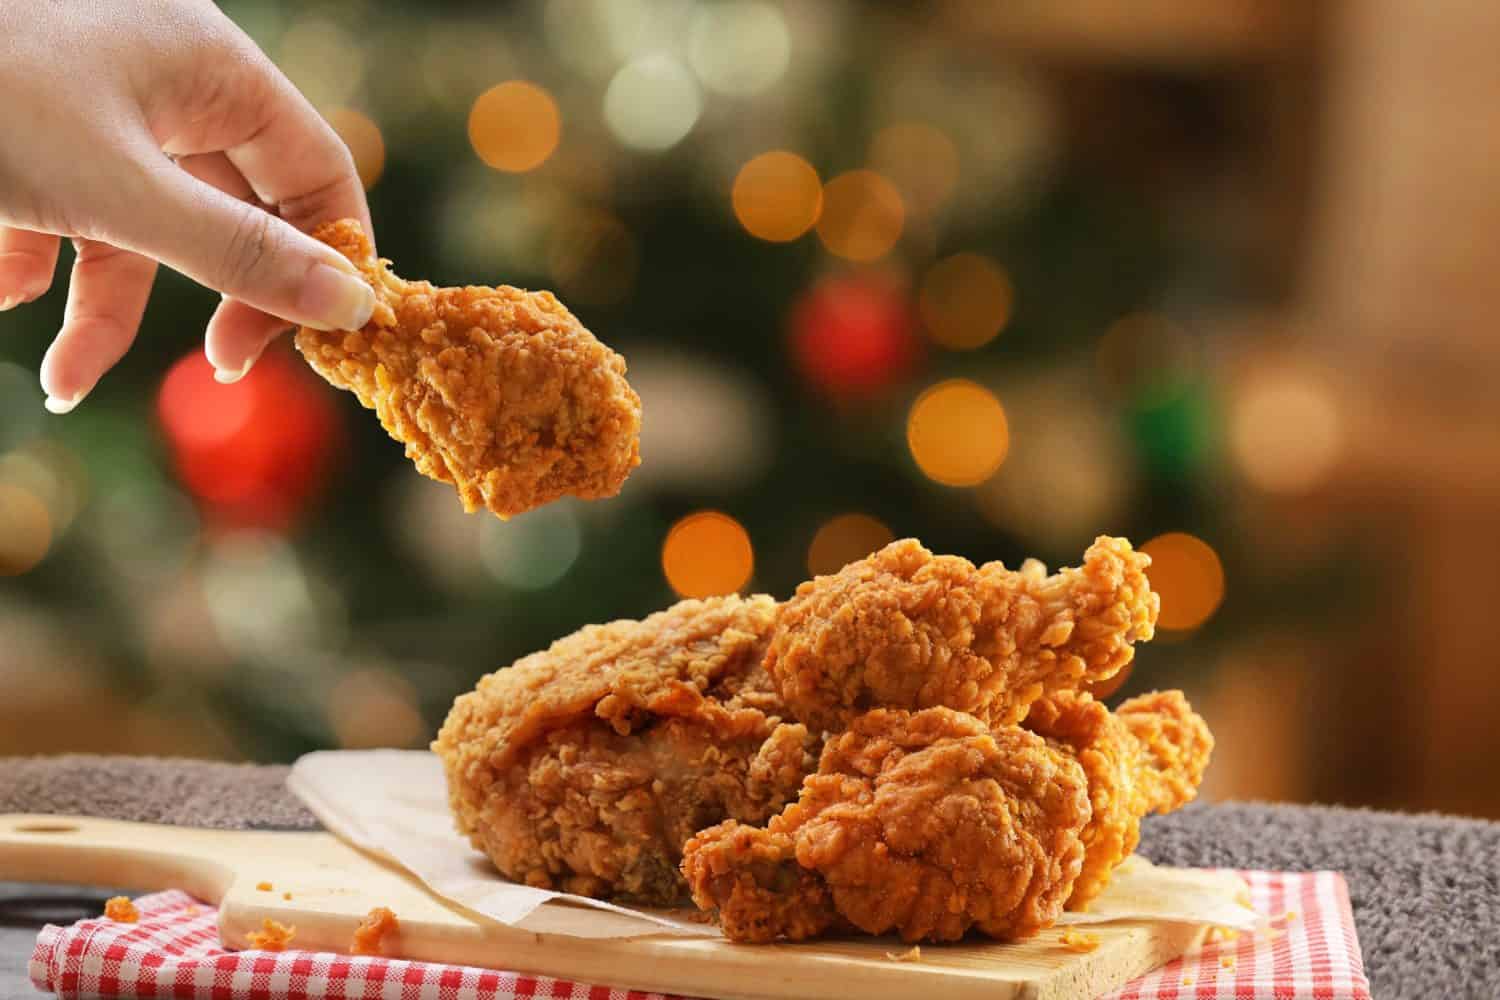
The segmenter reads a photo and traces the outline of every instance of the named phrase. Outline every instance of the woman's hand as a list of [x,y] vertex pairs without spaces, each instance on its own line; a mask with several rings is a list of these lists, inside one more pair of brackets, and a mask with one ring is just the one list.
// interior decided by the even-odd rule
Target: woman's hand
[[221,382],[242,378],[272,338],[295,323],[324,328],[358,328],[369,320],[374,294],[343,257],[305,234],[322,221],[353,216],[371,232],[364,192],[348,150],[328,125],[258,48],[208,0],[140,0],[84,5],[63,0],[0,0],[0,312],[41,296],[51,284],[62,237],[72,238],[77,250],[63,324],[40,368],[49,411],[68,413],[127,351],[138,329],[159,261],[226,296],[207,325],[206,352]]

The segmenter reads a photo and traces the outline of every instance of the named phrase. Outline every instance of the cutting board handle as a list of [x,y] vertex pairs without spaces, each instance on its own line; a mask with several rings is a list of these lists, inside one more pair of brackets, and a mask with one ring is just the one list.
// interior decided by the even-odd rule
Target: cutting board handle
[[0,814],[0,880],[107,886],[143,891],[177,888],[216,905],[235,879],[233,868],[213,855],[210,830],[176,829],[166,832],[161,827],[88,817],[54,815]]

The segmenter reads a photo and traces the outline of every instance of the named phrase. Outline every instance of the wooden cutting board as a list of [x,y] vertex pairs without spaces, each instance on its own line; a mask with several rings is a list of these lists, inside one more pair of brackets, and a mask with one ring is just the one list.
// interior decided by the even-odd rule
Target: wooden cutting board
[[766,946],[738,945],[719,939],[658,935],[604,939],[567,936],[568,929],[609,915],[575,905],[549,903],[528,920],[541,930],[513,928],[438,899],[401,869],[324,833],[219,831],[157,826],[79,817],[0,815],[0,881],[36,881],[118,886],[144,891],[177,888],[218,906],[220,937],[227,948],[246,948],[246,934],[267,918],[297,927],[293,947],[347,953],[356,927],[371,907],[388,906],[398,917],[401,933],[390,941],[386,953],[403,958],[497,968],[611,986],[732,1000],[857,996],[864,1000],[909,1000],[915,996],[953,1000],[1077,1000],[1109,991],[1185,952],[1200,941],[1205,929],[1189,925],[1123,921],[1084,928],[1100,940],[1098,949],[1082,954],[1062,946],[1058,928],[1016,945],[985,942],[924,946],[917,961],[895,961],[908,947],[893,939],[840,939]]

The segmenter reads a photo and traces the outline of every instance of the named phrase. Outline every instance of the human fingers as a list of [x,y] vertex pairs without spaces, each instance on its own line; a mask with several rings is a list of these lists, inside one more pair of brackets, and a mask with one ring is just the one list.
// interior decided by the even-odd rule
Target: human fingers
[[215,370],[214,378],[222,384],[234,384],[247,374],[273,339],[292,328],[286,321],[235,299],[226,297],[219,305],[208,324],[205,340],[205,354]]
[[[273,339],[290,328],[287,321],[226,296],[217,307],[207,326],[204,352],[215,370],[215,378],[222,383],[231,384],[243,378]],[[193,176],[237,198],[248,201],[259,201],[249,183],[223,152],[178,157],[178,166]]]
[[239,37],[236,45],[246,49],[217,72],[228,74],[227,84],[213,88],[215,104],[212,108],[196,107],[192,115],[166,114],[160,119],[163,149],[178,155],[221,151],[248,181],[256,197],[297,228],[308,232],[322,222],[354,217],[373,238],[373,229],[363,186],[350,151],[338,134],[286,77],[245,38]]
[[137,334],[158,265],[148,258],[100,242],[77,239],[77,254],[71,275],[63,324],[41,365],[41,383],[47,395],[45,405],[52,413],[63,414],[69,412],[92,390],[102,376],[123,357]]
[[357,329],[367,323],[374,306],[374,293],[352,264],[340,254],[263,209],[237,199],[160,158],[160,162],[143,162],[142,197],[115,206],[106,228],[110,242],[154,258],[205,285],[284,320],[321,329]]
[[0,312],[37,298],[47,291],[52,281],[59,252],[60,240],[56,236],[10,227],[0,226]]

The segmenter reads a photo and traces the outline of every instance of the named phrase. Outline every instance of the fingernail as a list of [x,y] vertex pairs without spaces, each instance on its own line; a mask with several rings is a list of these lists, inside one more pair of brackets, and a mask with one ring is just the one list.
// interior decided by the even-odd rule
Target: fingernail
[[251,358],[245,362],[241,368],[237,370],[216,367],[213,376],[216,382],[226,385],[234,384],[240,381],[249,373],[255,362],[256,358]]
[[369,322],[375,303],[375,294],[372,288],[360,278],[351,275],[333,266],[320,263],[312,268],[305,281],[298,303],[302,314],[313,317],[316,322],[307,324],[322,329],[358,330]]
[[44,408],[55,415],[64,415],[72,412],[85,396],[84,392],[78,392],[70,398],[61,398],[48,395],[44,401]]
[[0,312],[8,311],[23,300],[18,296],[9,296],[0,301]]

